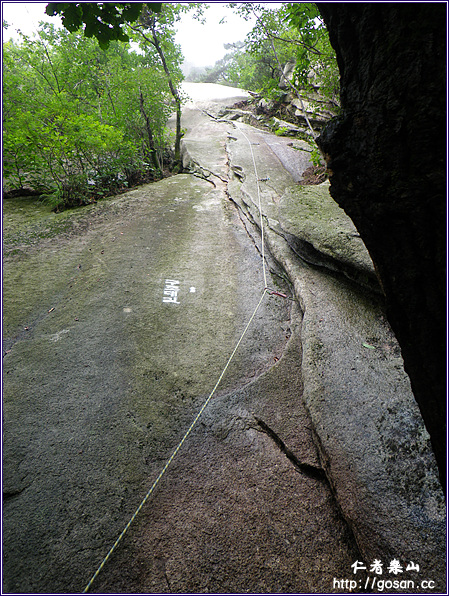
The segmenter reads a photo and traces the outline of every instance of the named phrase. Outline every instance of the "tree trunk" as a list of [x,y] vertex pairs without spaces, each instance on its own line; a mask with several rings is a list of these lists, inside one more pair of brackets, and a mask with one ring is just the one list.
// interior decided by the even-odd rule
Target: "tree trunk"
[[175,166],[180,167],[181,165],[181,153],[180,149],[181,137],[181,118],[182,114],[181,99],[174,83],[165,58],[165,55],[159,41],[156,30],[156,23],[154,15],[142,14],[140,18],[143,25],[151,29],[151,39],[138,27],[131,27],[133,30],[138,32],[147,42],[151,43],[156,50],[161,60],[165,74],[166,74],[170,90],[176,104],[176,129],[174,158]]
[[149,148],[152,161],[154,166],[156,170],[162,172],[161,164],[158,157],[156,148],[154,142],[151,125],[151,121],[145,111],[144,106],[144,99],[142,91],[140,91],[140,110],[145,120],[148,139]]
[[156,34],[154,26],[153,25],[152,32],[153,44],[160,57],[169,85],[169,87],[176,104],[176,126],[175,149],[175,153],[174,157],[175,165],[180,165],[181,161],[180,143],[181,141],[181,117],[182,113],[181,102],[178,92],[173,82],[171,74],[166,62],[165,56]]
[[328,28],[331,42],[336,51],[341,77],[341,115],[330,123],[317,140],[328,160],[332,196],[353,220],[372,257],[385,294],[388,318],[401,346],[406,371],[410,378],[413,391],[430,435],[444,491],[446,472],[446,279],[445,275],[446,251],[446,7],[445,3],[319,3],[318,7]]

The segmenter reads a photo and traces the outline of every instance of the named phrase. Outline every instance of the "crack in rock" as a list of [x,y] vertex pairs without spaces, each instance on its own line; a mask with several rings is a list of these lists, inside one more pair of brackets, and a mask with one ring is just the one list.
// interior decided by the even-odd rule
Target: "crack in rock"
[[219,179],[223,183],[227,184],[228,180],[224,178],[218,174],[202,166],[188,155],[188,160],[183,159],[188,162],[183,167],[183,172],[192,175],[208,182],[212,184],[216,189],[216,185],[214,181],[209,178],[214,177]]
[[243,183],[246,179],[246,175],[242,167],[238,165],[231,165],[230,168],[234,175],[237,177],[239,181]]
[[276,445],[280,450],[291,462],[294,466],[296,470],[314,479],[327,481],[327,477],[323,468],[300,462],[293,452],[288,448],[280,437],[263,421],[255,416],[255,419],[262,432],[263,432],[270,438],[271,438]]
[[[251,225],[260,231],[260,229],[256,221],[252,217],[250,212],[245,213],[241,206],[237,204],[231,196],[227,193],[228,198],[235,208],[243,229],[252,243],[256,251],[261,258],[265,257],[265,263],[271,275],[274,275],[290,286],[292,286],[291,282],[282,265],[276,261],[267,248],[264,255],[261,249],[257,243],[255,235],[249,229],[248,225]],[[260,241],[260,236],[257,237]]]
[[3,494],[3,500],[6,501],[7,501],[16,497],[20,495],[27,487],[23,487],[25,488],[17,489],[18,490],[4,491]]

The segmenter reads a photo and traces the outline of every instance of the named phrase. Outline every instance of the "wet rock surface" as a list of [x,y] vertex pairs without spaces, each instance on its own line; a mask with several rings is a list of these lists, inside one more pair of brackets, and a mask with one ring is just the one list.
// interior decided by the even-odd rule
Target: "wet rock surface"
[[[84,233],[42,242],[6,260],[4,388],[4,580],[8,592],[80,592],[117,537],[196,414],[217,379],[260,296],[261,278],[260,260],[222,191],[190,175],[182,175],[138,189],[107,203],[109,209],[89,210]],[[275,298],[261,306],[256,323],[248,333],[247,346],[232,363],[220,389],[223,396],[252,382],[279,360],[290,337],[289,304]],[[230,466],[222,481],[230,485],[235,473],[232,464],[212,453],[208,466]],[[178,281],[177,303],[163,303],[166,280]]]
[[[386,323],[379,297],[328,264],[342,262],[341,251],[328,250],[319,266],[308,263],[298,255],[299,222],[288,211],[288,197],[295,180],[282,163],[299,155],[306,170],[310,161],[286,143],[277,158],[270,146],[279,140],[238,123],[222,122],[216,115],[228,99],[197,102],[184,113],[183,165],[190,172],[152,184],[89,208],[64,232],[21,245],[5,259],[4,452],[4,591],[80,593],[136,509],[212,389],[263,291],[258,193],[263,214],[269,284],[277,293],[266,297],[220,387],[158,487],[93,584],[92,593],[204,593],[209,592],[304,593],[347,592],[334,584],[334,578],[350,578],[354,561],[392,557],[420,562],[422,573],[444,588],[444,505],[427,436],[410,390],[395,337]],[[306,239],[321,255],[322,237],[309,212]],[[371,269],[362,248],[349,259],[352,271]],[[349,247],[360,246],[348,223],[337,217],[334,231],[347,233]],[[176,288],[175,303],[163,302],[169,279]],[[248,138],[259,170],[256,177]]]
[[[40,214],[32,225],[25,224],[17,214],[8,221],[23,230],[16,245],[12,228],[7,230],[10,245],[5,259],[4,314],[4,591],[11,593],[80,593],[136,509],[214,385],[263,291],[261,259],[228,198],[221,178],[227,174],[226,136],[209,147],[208,159],[199,161],[200,172],[184,174],[138,189],[73,214]],[[334,574],[344,575],[357,554],[328,484],[306,473],[280,450],[277,436],[301,465],[320,468],[307,414],[302,406],[298,314],[292,317],[293,303],[277,296],[266,298],[212,402],[153,497],[91,587],[95,592],[318,591],[328,591]],[[176,303],[163,303],[168,279],[176,288]],[[277,277],[269,282],[285,293],[289,286]]]

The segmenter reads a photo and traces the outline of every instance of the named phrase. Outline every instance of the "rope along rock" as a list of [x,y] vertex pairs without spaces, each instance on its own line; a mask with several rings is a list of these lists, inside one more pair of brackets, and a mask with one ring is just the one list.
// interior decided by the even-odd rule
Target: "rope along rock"
[[256,163],[254,154],[250,140],[240,127],[237,127],[247,141],[250,148],[254,169],[257,187],[258,197],[258,204],[260,220],[262,263],[263,268],[264,288],[261,297],[228,360],[213,389],[198,412],[192,423],[171,455],[138,507],[97,569],[84,589],[82,593],[87,593],[105,565],[150,497],[172,462],[182,447],[184,443],[196,425],[199,419],[215,393],[250,326],[266,295],[278,295],[287,298],[286,296],[274,291],[267,287],[267,281],[265,261],[264,240],[264,229],[262,215],[260,189]]

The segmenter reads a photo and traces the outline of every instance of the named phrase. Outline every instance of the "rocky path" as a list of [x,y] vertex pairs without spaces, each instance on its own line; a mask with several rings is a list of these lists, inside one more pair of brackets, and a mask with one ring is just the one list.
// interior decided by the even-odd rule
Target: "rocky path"
[[[370,262],[354,229],[329,200],[325,186],[306,200],[296,197],[289,160],[298,155],[286,139],[263,137],[261,132],[231,121],[221,109],[232,100],[217,99],[189,107],[185,112],[184,165],[187,173],[136,190],[84,211],[67,233],[14,250],[4,261],[4,593],[80,593],[118,536],[209,394],[263,291],[257,185],[248,152],[248,138],[260,170],[270,286],[293,300],[274,295],[266,298],[218,390],[161,483],[95,581],[90,591],[100,593],[305,593],[348,592],[342,580],[353,578],[352,563],[374,556],[417,557],[428,578],[440,583],[443,513],[428,442],[410,396],[395,343],[382,316]],[[333,223],[325,231],[319,208],[325,201]],[[376,490],[386,495],[386,506],[373,497]]]

